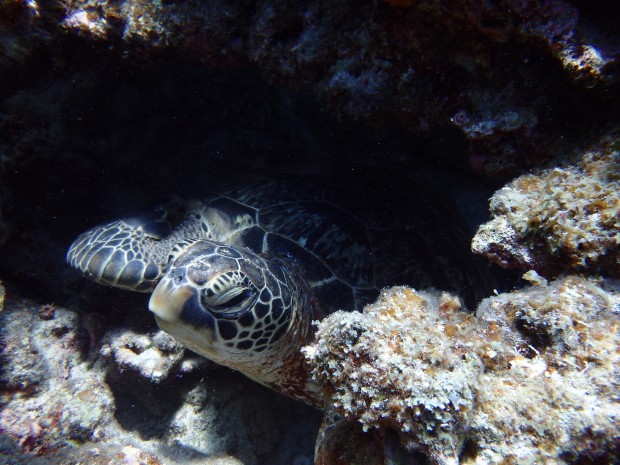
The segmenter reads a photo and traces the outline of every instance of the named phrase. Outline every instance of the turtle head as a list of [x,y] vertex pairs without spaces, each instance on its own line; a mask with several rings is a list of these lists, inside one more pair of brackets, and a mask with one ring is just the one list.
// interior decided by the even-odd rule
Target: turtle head
[[155,314],[160,327],[191,349],[221,364],[247,372],[246,367],[256,366],[258,360],[273,353],[290,328],[294,309],[296,304],[290,281],[281,267],[243,248],[235,248],[221,243],[208,240],[198,240],[187,246],[171,265],[155,289],[149,303],[150,310]]

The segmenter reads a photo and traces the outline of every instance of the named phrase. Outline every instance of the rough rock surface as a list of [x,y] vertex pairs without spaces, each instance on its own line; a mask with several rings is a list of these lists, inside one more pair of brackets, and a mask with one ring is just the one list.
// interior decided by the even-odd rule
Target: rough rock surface
[[[365,463],[365,443],[382,442],[385,431],[396,430],[406,450],[425,454],[432,464],[532,463],[612,463],[620,451],[620,400],[616,394],[620,383],[620,290],[615,282],[598,283],[570,275],[548,285],[536,286],[486,299],[480,305],[475,316],[461,309],[457,299],[446,294],[420,292],[401,287],[386,289],[375,304],[367,306],[362,314],[339,312],[320,322],[315,344],[304,349],[315,379],[331,399],[335,411],[345,418],[328,426],[318,445],[318,462],[324,465]],[[358,442],[345,446],[338,438],[348,436]]]
[[172,465],[189,462],[204,465],[230,465],[310,463],[319,413],[267,390],[222,368],[206,367],[202,359],[183,357],[178,345],[161,332],[149,336],[128,331],[112,330],[100,335],[103,324],[94,316],[51,305],[40,305],[28,300],[9,298],[1,315],[0,432],[0,463],[62,464],[69,465],[83,463],[103,464],[134,463]]
[[[494,196],[493,219],[481,228],[473,247],[498,264],[523,270],[536,286],[484,301],[476,319],[458,309],[458,302],[446,295],[391,290],[366,314],[337,315],[324,323],[323,341],[333,336],[334,355],[323,352],[320,344],[307,353],[333,380],[322,380],[345,420],[328,416],[318,443],[318,463],[379,465],[430,461],[449,463],[611,463],[618,458],[618,427],[617,293],[595,275],[618,276],[617,144],[597,140],[618,128],[620,36],[617,31],[618,13],[603,2],[504,0],[498,2],[385,0],[361,5],[350,0],[319,2],[189,0],[185,2],[4,0],[0,4],[0,273],[8,294],[1,320],[0,462],[44,464],[191,463],[219,465],[310,464],[318,414],[183,351],[154,328],[151,319],[128,310],[145,304],[87,286],[63,266],[67,244],[85,226],[122,215],[167,194],[204,189],[196,174],[237,180],[240,174],[271,171],[331,172],[388,166],[396,173],[419,173],[452,194],[474,225],[483,222],[476,198],[487,198],[499,185],[466,187],[472,172],[503,178],[555,157],[549,168],[516,179]],[[345,379],[338,372],[350,362],[363,362],[364,375]],[[547,284],[533,269],[551,279],[564,272],[581,272],[595,281],[572,277]],[[428,330],[413,341],[418,331],[401,313]],[[408,378],[396,369],[399,363],[408,363]],[[385,399],[369,395],[388,388]],[[394,351],[416,347],[415,354]]]
[[88,336],[79,323],[79,314],[48,306],[38,307],[29,302],[9,299],[3,312],[1,333],[2,351],[1,361],[3,369],[0,385],[2,392],[2,411],[0,415],[0,430],[2,434],[3,452],[20,450],[37,455],[47,454],[70,444],[102,439],[104,426],[113,418],[113,399],[100,371],[90,369],[91,362],[84,357],[88,344]]
[[113,357],[114,363],[121,375],[149,379],[155,383],[159,383],[171,376],[171,371],[179,366],[183,360],[183,347],[164,332],[160,331],[153,334],[141,334],[126,329],[112,331],[107,333],[100,353],[105,356]]
[[478,170],[494,174],[517,170],[521,165],[553,155],[571,133],[564,130],[567,115],[571,115],[570,125],[582,136],[597,128],[612,114],[617,95],[618,38],[614,28],[618,14],[605,11],[604,4],[592,7],[560,0],[532,1],[505,0],[491,4],[471,1],[413,2],[377,1],[362,8],[354,1],[321,2],[249,1],[231,3],[221,1],[155,2],[128,0],[117,2],[82,0],[51,5],[45,2],[9,0],[1,4],[0,36],[4,53],[1,67],[15,71],[39,59],[43,63],[53,60],[56,67],[66,66],[73,58],[89,60],[87,49],[65,53],[69,45],[99,46],[108,53],[124,54],[135,60],[160,60],[171,56],[212,69],[238,69],[251,64],[270,80],[297,86],[310,85],[324,104],[335,111],[371,123],[394,123],[422,132],[453,125],[471,141],[470,164]]
[[472,251],[484,255],[492,261],[506,268],[534,269],[542,274],[552,275],[562,271],[576,270],[593,274],[602,273],[609,276],[620,277],[620,165],[619,139],[615,136],[610,136],[593,148],[582,153],[572,162],[565,162],[538,172],[521,176],[494,194],[490,201],[492,220],[480,227],[472,243]]

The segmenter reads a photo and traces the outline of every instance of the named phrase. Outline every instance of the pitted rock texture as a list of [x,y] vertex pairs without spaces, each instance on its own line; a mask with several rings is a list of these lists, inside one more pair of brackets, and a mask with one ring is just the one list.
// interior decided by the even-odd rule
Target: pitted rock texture
[[[161,332],[149,336],[126,330],[109,328],[106,321],[90,314],[51,304],[40,305],[30,300],[9,297],[0,316],[0,404],[0,462],[42,465],[91,463],[95,464],[140,463],[174,465],[191,462],[202,465],[257,465],[263,463],[287,465],[298,459],[309,463],[320,417],[318,412],[280,396],[247,379],[190,357],[182,357],[181,349]],[[144,349],[138,354],[133,350]]]
[[[333,410],[344,418],[327,423],[317,445],[318,463],[325,465],[365,463],[368,444],[375,443],[377,464],[393,448],[384,438],[391,431],[397,431],[403,447],[413,453],[424,454],[432,464],[501,464],[507,460],[530,464],[545,462],[570,464],[581,460],[611,464],[618,456],[620,405],[616,392],[620,384],[620,296],[617,282],[595,282],[571,275],[547,285],[542,280],[536,286],[486,299],[479,305],[476,316],[461,309],[457,299],[446,294],[422,292],[399,286],[385,290],[376,303],[366,307],[363,313],[336,312],[320,323],[315,343],[304,349],[315,379],[332,402]],[[343,436],[360,443],[345,444]]]

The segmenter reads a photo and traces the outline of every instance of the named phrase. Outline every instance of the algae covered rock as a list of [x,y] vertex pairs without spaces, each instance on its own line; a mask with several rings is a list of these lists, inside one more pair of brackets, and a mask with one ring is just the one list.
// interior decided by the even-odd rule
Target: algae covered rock
[[592,273],[598,272],[616,277],[620,276],[620,164],[617,138],[605,141],[599,146],[582,154],[577,162],[549,168],[534,174],[523,175],[495,193],[490,202],[492,220],[480,227],[472,243],[472,251],[484,255],[492,261],[506,268],[534,269],[541,273],[552,274],[562,270],[577,270]]
[[95,314],[51,304],[42,306],[31,300],[9,296],[0,317],[0,463],[31,463],[35,465],[76,465],[81,464],[106,465],[124,463],[226,465],[291,464],[309,464],[319,419],[318,413],[299,403],[284,399],[251,381],[222,369],[214,369],[188,355],[181,357],[182,349],[163,333],[155,332],[148,337],[130,330],[111,327]]
[[478,308],[478,318],[485,324],[495,328],[503,344],[501,351],[490,345],[481,346],[480,353],[485,359],[485,371],[481,376],[477,411],[469,426],[469,438],[477,453],[476,463],[496,463],[503,458],[519,463],[538,463],[548,461],[555,463],[613,463],[620,454],[620,403],[617,393],[620,386],[620,290],[617,282],[596,282],[570,275],[547,285],[537,286],[487,299]]
[[91,363],[83,357],[83,351],[87,344],[87,335],[80,327],[78,314],[56,307],[51,318],[48,308],[44,308],[24,299],[9,301],[1,316],[0,339],[2,346],[0,361],[2,372],[0,379],[0,399],[2,406],[0,413],[0,459],[6,459],[5,453],[21,451],[23,460],[27,460],[28,454],[43,455],[87,441],[98,441],[104,436],[104,432],[113,418],[114,402],[111,391],[103,380],[101,370],[91,368]]
[[[317,445],[317,463],[332,465],[342,460],[349,464],[363,463],[364,448],[343,448],[340,429],[352,438],[366,434],[364,441],[373,441],[386,448],[385,435],[394,430],[399,436],[401,445],[413,454],[421,453],[433,464],[533,463],[572,463],[578,459],[610,463],[620,452],[617,446],[620,435],[620,404],[616,393],[620,385],[620,296],[616,283],[596,283],[580,277],[567,277],[548,285],[541,285],[486,299],[479,306],[476,317],[460,308],[458,300],[446,294],[421,292],[401,287],[385,290],[376,303],[366,307],[363,314],[338,312],[320,323],[315,342],[304,349],[315,378],[331,401],[335,412],[343,418],[327,425]],[[384,449],[378,456],[389,456]]]
[[[445,455],[456,437],[460,437],[473,407],[477,378],[482,369],[482,360],[460,339],[446,335],[469,334],[474,328],[474,319],[472,315],[460,310],[460,305],[454,297],[414,291],[403,287],[384,291],[376,303],[366,307],[364,313],[337,312],[320,323],[316,343],[304,349],[307,359],[313,367],[313,378],[321,385],[337,411],[346,417],[358,419],[364,429],[388,427],[400,432],[404,441],[413,448],[419,446],[430,451],[431,455]],[[458,447],[448,455],[458,455]]]

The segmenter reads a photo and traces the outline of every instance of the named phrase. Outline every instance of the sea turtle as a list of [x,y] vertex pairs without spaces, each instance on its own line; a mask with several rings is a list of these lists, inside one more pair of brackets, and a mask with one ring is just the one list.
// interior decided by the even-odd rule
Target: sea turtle
[[[175,200],[135,217],[117,220],[91,229],[79,236],[68,249],[67,260],[71,266],[98,283],[136,291],[153,292],[149,305],[160,327],[190,349],[220,364],[230,367],[267,386],[319,407],[323,402],[306,369],[300,350],[313,336],[313,322],[338,309],[359,310],[385,286],[404,283],[419,287],[435,286],[465,291],[471,288],[477,274],[469,254],[469,235],[453,214],[447,213],[434,196],[428,201],[422,193],[412,198],[400,193],[399,197],[371,184],[335,183],[293,179],[255,180],[200,200],[182,202]],[[442,221],[450,227],[436,228]]]

